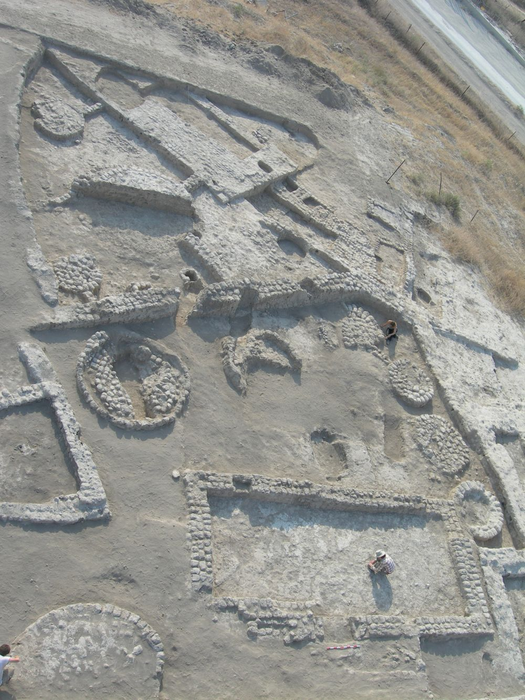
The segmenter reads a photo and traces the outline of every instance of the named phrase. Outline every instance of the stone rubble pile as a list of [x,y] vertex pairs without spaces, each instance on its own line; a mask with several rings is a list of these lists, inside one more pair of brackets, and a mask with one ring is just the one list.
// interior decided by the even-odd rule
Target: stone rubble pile
[[237,614],[241,620],[247,624],[247,636],[252,639],[271,636],[282,638],[285,645],[302,642],[309,642],[322,641],[324,637],[323,624],[322,619],[314,615],[311,608],[320,604],[316,601],[292,602],[278,602],[268,598],[263,599],[247,598],[242,599],[227,597],[223,597],[214,600],[208,607],[222,613]]
[[468,465],[470,460],[468,448],[462,438],[453,425],[443,418],[432,415],[421,415],[411,420],[415,430],[415,443],[422,453],[435,468],[447,476],[454,476],[461,473]]
[[102,274],[96,264],[96,259],[91,255],[85,253],[81,254],[73,254],[67,257],[59,258],[53,265],[55,274],[57,278],[59,289],[69,293],[78,295],[85,302],[92,301],[98,294],[102,280]]

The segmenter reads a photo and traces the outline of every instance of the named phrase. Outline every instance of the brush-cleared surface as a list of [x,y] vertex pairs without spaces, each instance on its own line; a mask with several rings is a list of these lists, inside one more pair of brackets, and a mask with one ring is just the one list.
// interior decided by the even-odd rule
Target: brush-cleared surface
[[[97,697],[226,698],[439,698],[508,697],[521,693],[525,673],[521,654],[525,528],[525,349],[518,313],[523,306],[523,165],[518,152],[501,143],[466,102],[421,64],[361,5],[351,2],[170,2],[161,6],[128,1],[0,0],[0,156],[0,227],[5,234],[0,266],[0,406],[23,404],[45,352],[52,366],[41,380],[59,408],[68,400],[68,443],[58,440],[51,416],[27,409],[1,415],[3,494],[25,511],[24,525],[13,521],[4,502],[0,553],[6,601],[2,617],[4,640],[20,640],[21,657],[5,698]],[[89,467],[103,485],[108,509],[95,512],[89,493],[74,494],[79,480],[67,448],[90,455]],[[390,577],[368,573],[367,564],[382,547],[398,565]],[[16,348],[29,338],[39,349],[26,377]],[[74,520],[37,521],[42,509],[68,510]],[[132,411],[152,429],[119,418]],[[462,494],[487,494],[483,503],[455,496]],[[325,647],[348,643],[354,648],[328,652]],[[394,321],[397,337],[385,342]]]

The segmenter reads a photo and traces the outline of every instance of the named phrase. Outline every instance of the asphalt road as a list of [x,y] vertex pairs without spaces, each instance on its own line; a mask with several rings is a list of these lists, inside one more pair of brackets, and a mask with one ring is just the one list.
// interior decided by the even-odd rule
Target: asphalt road
[[470,87],[509,128],[509,134],[516,132],[514,138],[519,139],[525,146],[525,120],[517,117],[508,103],[521,105],[525,111],[525,68],[488,30],[485,26],[465,10],[465,4],[457,0],[396,0],[395,5],[397,10],[423,39],[428,42]]

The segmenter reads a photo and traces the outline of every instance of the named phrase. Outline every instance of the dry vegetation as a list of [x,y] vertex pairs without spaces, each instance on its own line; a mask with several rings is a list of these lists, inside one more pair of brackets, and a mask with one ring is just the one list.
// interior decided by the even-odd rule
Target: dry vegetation
[[[368,97],[381,103],[387,102],[396,110],[391,118],[411,130],[417,140],[406,166],[395,179],[395,186],[417,197],[428,199],[437,191],[440,172],[443,176],[444,192],[456,199],[459,207],[446,225],[435,232],[454,256],[481,269],[501,306],[520,317],[525,315],[525,169],[522,153],[510,149],[480,118],[479,110],[463,101],[447,85],[439,71],[431,70],[413,55],[410,48],[399,43],[383,23],[373,18],[357,0],[271,0],[267,2],[230,2],[226,0],[149,0],[153,4],[163,6],[177,15],[204,25],[237,42],[250,40],[279,44],[291,54],[308,59],[335,72],[345,81],[367,91]],[[376,8],[390,11],[386,0],[378,0]]]

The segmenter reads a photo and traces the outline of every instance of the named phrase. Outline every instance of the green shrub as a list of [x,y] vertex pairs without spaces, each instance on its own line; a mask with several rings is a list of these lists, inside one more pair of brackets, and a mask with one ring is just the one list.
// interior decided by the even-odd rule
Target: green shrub
[[422,175],[418,174],[412,174],[408,176],[408,178],[415,186],[420,187],[421,187],[424,181],[424,179]]
[[236,3],[232,8],[232,12],[235,18],[237,19],[241,19],[246,12],[246,10],[244,6],[240,3]]
[[449,193],[443,192],[440,194],[436,192],[427,193],[427,198],[435,204],[440,206],[442,205],[446,207],[454,218],[459,221],[461,208],[459,196]]
[[485,175],[487,175],[487,176],[491,174],[493,169],[494,163],[491,159],[488,159],[481,164],[481,168]]

